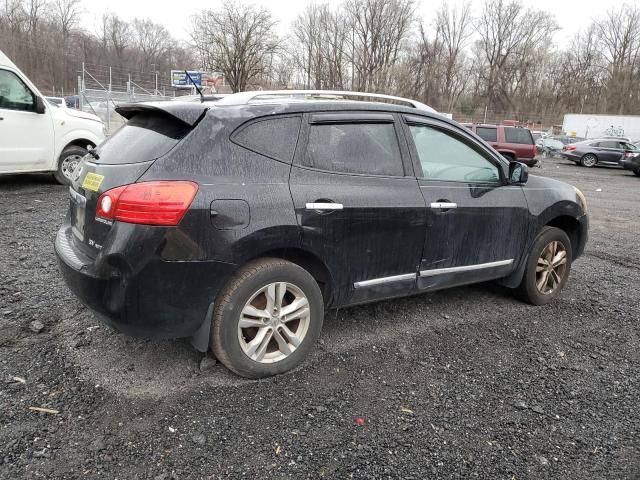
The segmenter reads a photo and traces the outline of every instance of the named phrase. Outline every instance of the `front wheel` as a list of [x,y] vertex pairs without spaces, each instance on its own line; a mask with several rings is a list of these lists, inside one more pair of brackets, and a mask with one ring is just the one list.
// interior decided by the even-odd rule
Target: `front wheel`
[[79,146],[69,146],[63,150],[59,158],[57,169],[54,173],[54,177],[58,183],[65,185],[71,184],[73,177],[73,173],[83,157],[88,153],[87,149]]
[[559,296],[569,276],[572,262],[572,251],[570,239],[563,230],[553,227],[544,227],[534,243],[528,258],[523,278],[521,283],[517,290],[517,294],[524,300],[535,305],[545,305]]
[[251,263],[243,267],[224,288],[216,299],[211,332],[211,342],[213,353],[225,366],[238,375],[249,378],[261,378],[286,372],[298,366],[306,357],[320,335],[324,313],[322,293],[316,281],[307,271],[295,264],[281,259],[265,258]]

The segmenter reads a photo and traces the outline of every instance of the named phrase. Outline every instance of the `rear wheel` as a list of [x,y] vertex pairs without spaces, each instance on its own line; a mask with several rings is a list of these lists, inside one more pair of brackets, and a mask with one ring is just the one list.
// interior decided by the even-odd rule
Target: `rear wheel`
[[63,150],[59,158],[57,170],[53,173],[55,178],[60,184],[69,185],[72,181],[72,176],[77,166],[88,151],[84,148],[79,146],[69,146]]
[[640,176],[640,169],[637,169],[632,172],[637,176]]
[[261,378],[289,371],[301,363],[310,351],[320,334],[324,313],[322,294],[316,281],[306,270],[290,262],[279,259],[268,258],[253,262],[243,267],[225,287],[216,300],[211,333],[211,343],[214,354],[230,370],[241,376],[249,378]]
[[586,154],[581,158],[580,163],[581,165],[588,168],[593,167],[598,163],[598,158],[593,154]]
[[534,243],[528,259],[524,275],[521,283],[517,290],[518,295],[524,300],[535,305],[547,304],[559,296],[570,274],[572,254],[571,243],[567,235],[563,230],[553,227],[544,227]]

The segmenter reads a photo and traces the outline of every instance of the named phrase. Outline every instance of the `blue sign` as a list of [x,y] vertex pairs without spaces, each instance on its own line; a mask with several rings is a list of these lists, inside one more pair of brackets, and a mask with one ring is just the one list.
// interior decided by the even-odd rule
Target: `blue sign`
[[198,71],[188,71],[189,75],[193,81],[191,81],[184,71],[176,70],[171,70],[171,82],[172,86],[177,87],[190,87],[194,84],[198,86],[198,87],[202,86],[202,72]]

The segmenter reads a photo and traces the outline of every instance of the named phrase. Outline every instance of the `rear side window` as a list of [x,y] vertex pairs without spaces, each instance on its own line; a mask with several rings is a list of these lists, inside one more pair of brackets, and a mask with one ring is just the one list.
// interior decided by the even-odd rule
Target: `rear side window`
[[103,164],[123,164],[138,163],[156,159],[168,153],[190,130],[188,125],[169,116],[162,115],[141,113],[134,116],[97,149],[100,159],[91,159],[92,162]]
[[255,121],[243,127],[232,136],[232,141],[237,144],[243,147],[265,156],[284,162],[291,163],[295,151],[300,127],[301,119],[298,115],[290,117],[276,117]]
[[490,127],[476,127],[476,134],[484,140],[488,142],[497,142],[497,129]]
[[621,148],[619,142],[615,141],[601,141],[598,146],[601,148],[608,148],[617,149]]
[[398,141],[393,123],[350,123],[346,124],[311,124],[309,138],[303,162],[310,167],[334,172],[392,176],[402,176],[404,173]]
[[523,128],[519,128],[505,127],[505,139],[506,143],[522,144],[526,144],[530,145],[534,144],[534,142],[531,133],[528,129]]

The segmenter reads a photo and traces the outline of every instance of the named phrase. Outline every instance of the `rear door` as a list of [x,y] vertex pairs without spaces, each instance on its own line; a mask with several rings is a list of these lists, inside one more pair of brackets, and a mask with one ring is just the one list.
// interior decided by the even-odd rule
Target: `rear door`
[[515,268],[525,247],[531,226],[527,204],[521,187],[507,184],[505,177],[506,166],[466,133],[447,124],[417,116],[406,116],[406,130],[422,195],[426,203],[427,219],[426,232],[417,287],[424,289],[436,289],[506,276]]
[[600,141],[596,148],[597,154],[599,161],[611,163],[618,163],[622,156],[624,152],[622,147],[621,142],[614,140],[609,140],[605,141]]
[[303,123],[302,135],[290,177],[290,186],[298,221],[302,229],[302,241],[306,249],[313,252],[328,265],[334,278],[333,304],[355,303],[405,294],[415,288],[417,267],[419,263],[425,234],[425,204],[408,158],[407,145],[394,115],[386,113],[357,113],[317,113],[307,115]]

